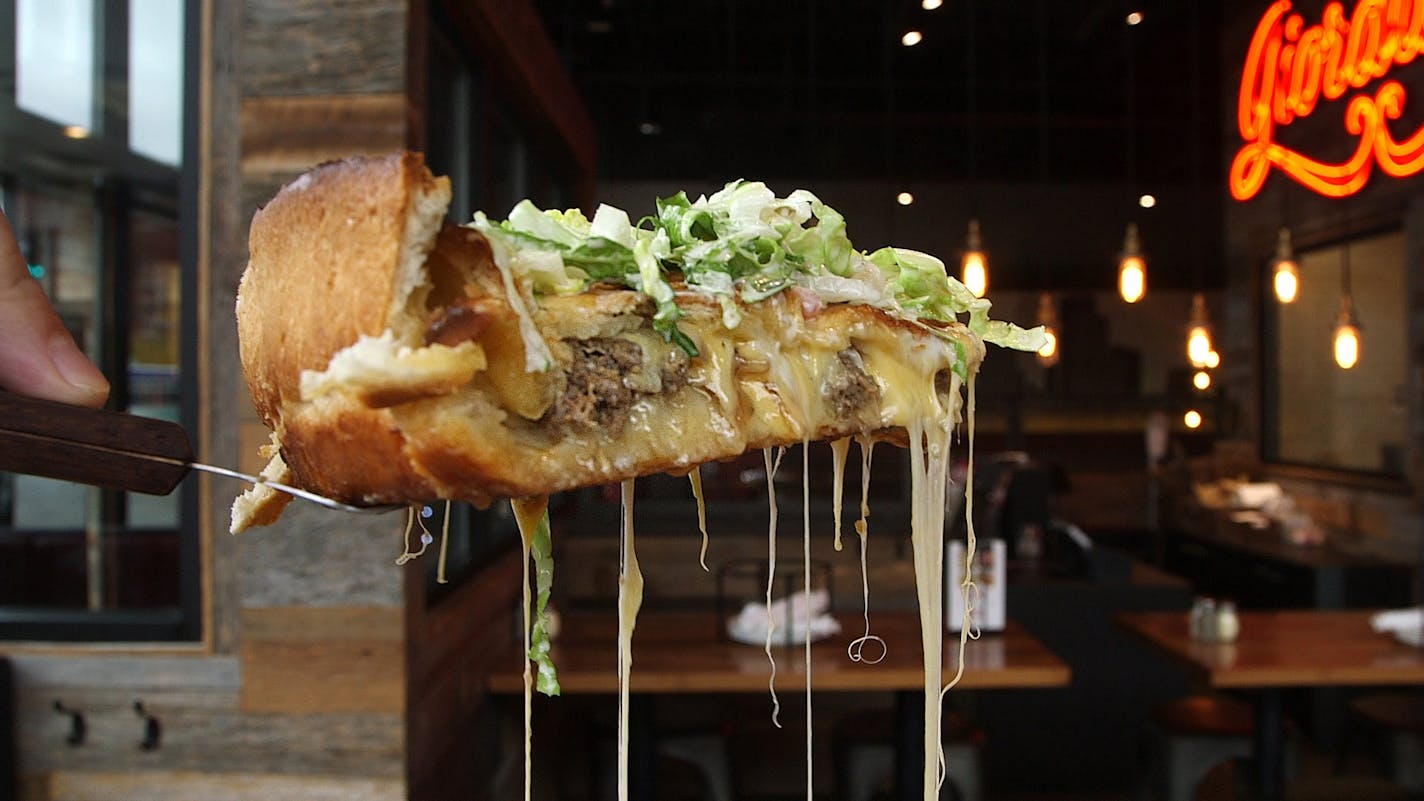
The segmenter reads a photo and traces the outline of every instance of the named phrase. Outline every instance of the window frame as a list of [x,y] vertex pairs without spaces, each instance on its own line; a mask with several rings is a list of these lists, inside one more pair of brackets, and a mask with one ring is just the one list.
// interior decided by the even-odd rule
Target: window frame
[[[202,2],[186,0],[183,13],[184,65],[181,165],[175,169],[128,149],[127,100],[128,82],[127,3],[96,2],[97,86],[103,87],[97,102],[99,128],[84,140],[65,137],[63,126],[19,108],[15,100],[16,10],[15,0],[0,0],[0,144],[0,180],[7,195],[18,182],[41,187],[73,182],[87,175],[93,180],[95,209],[99,217],[101,353],[96,357],[112,385],[109,408],[126,408],[129,401],[128,372],[129,338],[126,279],[131,270],[126,239],[132,211],[141,209],[172,219],[178,228],[179,294],[179,420],[187,432],[199,431],[198,265],[199,131]],[[0,644],[28,641],[78,643],[199,642],[203,635],[200,493],[196,479],[189,478],[179,486],[177,606],[148,609],[97,609],[0,606]],[[124,493],[104,489],[102,507],[106,532],[124,530]]]
[[[1395,472],[1355,467],[1326,462],[1294,459],[1282,452],[1282,407],[1284,402],[1279,367],[1282,358],[1280,306],[1271,289],[1269,280],[1261,281],[1257,301],[1259,325],[1258,375],[1262,376],[1258,398],[1261,432],[1258,441],[1258,456],[1273,474],[1313,481],[1323,481],[1390,494],[1403,495],[1410,491],[1410,465],[1413,458],[1413,445],[1403,454],[1401,470]],[[1296,258],[1319,251],[1333,251],[1375,238],[1405,231],[1404,221],[1392,216],[1384,216],[1347,225],[1328,227],[1314,233],[1297,237]],[[1271,265],[1267,263],[1260,268],[1260,274],[1269,276]],[[1400,268],[1408,270],[1406,237],[1405,256]],[[1335,284],[1328,289],[1334,296],[1339,290]],[[1333,329],[1333,318],[1321,324]],[[1363,335],[1368,344],[1368,321]],[[1327,352],[1317,356],[1327,358],[1332,355]],[[1401,354],[1398,358],[1407,360],[1407,355]],[[1409,330],[1406,318],[1406,338]]]

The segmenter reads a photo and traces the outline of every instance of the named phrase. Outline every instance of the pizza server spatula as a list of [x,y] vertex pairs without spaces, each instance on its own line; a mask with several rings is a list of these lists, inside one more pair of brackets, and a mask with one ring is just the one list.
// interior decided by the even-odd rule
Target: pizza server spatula
[[311,492],[256,476],[194,461],[185,430],[176,423],[113,411],[72,406],[0,391],[0,470],[154,495],[167,495],[194,469],[272,488],[332,509],[349,512],[386,512],[392,506],[356,507]]

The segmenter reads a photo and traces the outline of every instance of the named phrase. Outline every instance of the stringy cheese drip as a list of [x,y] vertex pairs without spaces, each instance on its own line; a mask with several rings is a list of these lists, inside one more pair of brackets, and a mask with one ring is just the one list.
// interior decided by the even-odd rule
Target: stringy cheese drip
[[523,672],[524,738],[524,799],[529,801],[531,797],[532,777],[532,709],[533,677],[532,666],[529,654],[531,649],[530,632],[532,622],[530,579],[529,570],[532,542],[536,531],[547,509],[547,497],[526,499],[511,499],[511,506],[521,537],[522,557],[522,609],[523,615],[522,628],[524,664]]
[[[946,413],[911,423],[909,428],[911,472],[912,526],[911,532],[918,602],[920,611],[925,675],[924,695],[925,717],[924,744],[924,801],[936,801],[942,777],[941,712],[943,638],[943,545],[944,503],[952,419]],[[959,383],[957,377],[952,382],[951,393],[958,395]]]
[[975,377],[971,375],[968,381],[967,422],[969,444],[965,494],[966,540],[964,574],[961,583],[963,606],[959,636],[958,665],[954,677],[944,686],[941,696],[961,681],[965,668],[965,656],[968,639],[978,639],[980,633],[973,618],[973,611],[977,605],[978,589],[973,580],[972,568],[977,544],[973,520],[974,431],[975,423]]
[[834,547],[837,552],[842,551],[842,501],[845,466],[849,447],[850,437],[845,437],[831,441],[830,445],[833,453],[832,467],[833,471],[833,508],[834,530]]
[[[403,553],[396,558],[395,565],[402,566],[422,555],[433,540],[433,536],[426,527],[424,519],[434,513],[430,507],[419,504],[407,506],[407,523],[403,536]],[[421,532],[420,539],[421,545],[419,550],[412,551],[410,545],[410,536],[418,525]]]
[[635,553],[633,516],[634,508],[634,479],[621,481],[622,518],[620,570],[618,604],[619,736],[618,749],[618,801],[627,801],[628,795],[629,690],[632,660],[631,641],[642,599],[643,579]]
[[704,572],[710,572],[706,559],[709,541],[706,520],[706,506],[700,474],[700,466],[694,466],[688,474],[694,496],[696,500],[698,524],[702,539],[701,549],[699,555],[700,564]]
[[814,801],[813,790],[813,749],[811,653],[812,649],[811,624],[812,620],[811,599],[812,588],[810,546],[811,531],[809,477],[809,441],[802,440],[803,539],[803,571],[804,615],[805,703],[806,720],[805,725],[806,749],[806,801]]
[[[862,579],[864,634],[850,643],[847,650],[849,658],[853,661],[875,664],[883,660],[888,653],[888,648],[883,639],[870,633],[868,598],[867,540],[868,530],[870,474],[872,452],[875,441],[868,437],[857,437],[862,459],[860,517],[855,524],[860,546],[860,567]],[[877,642],[880,646],[880,655],[874,659],[868,659],[864,654],[864,646],[870,642]]]
[[441,541],[438,558],[437,577],[437,584],[448,584],[446,572],[448,546],[451,512],[451,502],[447,500],[445,504],[441,535]]
[[764,649],[770,665],[768,685],[772,703],[772,722],[777,728],[781,728],[779,717],[780,704],[775,689],[776,664],[772,649],[775,623],[771,610],[775,574],[777,525],[778,513],[774,485],[774,478],[785,449],[778,448],[774,461],[770,447],[763,450],[769,504],[768,565],[768,577],[766,589],[767,628]]

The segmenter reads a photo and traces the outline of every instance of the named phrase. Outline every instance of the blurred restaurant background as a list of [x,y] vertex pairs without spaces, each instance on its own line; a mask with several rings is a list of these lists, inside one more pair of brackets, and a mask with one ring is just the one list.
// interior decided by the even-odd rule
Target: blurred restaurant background
[[[947,799],[1416,798],[1424,791],[1424,629],[1372,631],[1375,613],[1419,606],[1424,589],[1424,60],[1424,5],[1406,0],[997,0],[654,3],[636,0],[0,0],[0,199],[34,277],[113,386],[109,408],[182,422],[201,461],[257,472],[267,432],[250,404],[238,361],[233,305],[252,211],[309,166],[346,156],[416,149],[455,186],[450,220],[503,215],[522,197],[545,208],[621,206],[636,218],[679,189],[695,197],[737,179],[764,180],[781,195],[806,187],[844,215],[857,248],[903,245],[941,256],[955,275],[975,255],[997,318],[1051,327],[1057,349],[1037,354],[991,349],[978,382],[974,496],[979,539],[1002,542],[1007,633],[985,631],[969,652],[1022,635],[1051,655],[1060,679],[1036,686],[953,689],[946,697]],[[428,557],[398,567],[404,515],[352,516],[294,503],[277,526],[228,535],[228,509],[239,483],[194,475],[170,496],[152,497],[0,473],[0,801],[215,798],[512,798],[522,790],[521,704],[492,678],[516,662],[521,554],[508,506],[452,508],[447,584]],[[767,479],[760,454],[703,468],[710,542],[703,570],[696,507],[684,479],[659,475],[638,481],[638,553],[647,582],[644,614],[724,614],[757,596],[743,571],[767,558]],[[806,796],[800,713],[773,727],[765,694],[668,691],[642,720],[657,798],[771,801]],[[871,687],[816,694],[816,798],[892,798],[896,693]],[[614,696],[577,692],[535,701],[535,797],[611,799]],[[554,602],[566,626],[613,610],[619,567],[617,487],[553,498]],[[915,609],[905,452],[876,449],[865,572],[871,618]],[[829,447],[808,453],[815,578],[834,612],[860,626],[863,573],[854,537],[833,549]],[[1143,621],[1180,621],[1206,596],[1240,614],[1240,631],[1164,647]],[[776,480],[784,576],[801,570],[801,457],[793,448]],[[1327,669],[1355,646],[1309,633],[1317,621],[1349,622],[1374,662]],[[1307,649],[1317,666],[1270,666],[1232,685],[1248,652]],[[1284,614],[1297,613],[1308,644],[1252,649],[1252,641],[1276,643]],[[953,454],[956,482],[967,479],[968,433]],[[956,503],[945,536],[963,541],[963,508]],[[847,519],[862,475],[847,469]]]

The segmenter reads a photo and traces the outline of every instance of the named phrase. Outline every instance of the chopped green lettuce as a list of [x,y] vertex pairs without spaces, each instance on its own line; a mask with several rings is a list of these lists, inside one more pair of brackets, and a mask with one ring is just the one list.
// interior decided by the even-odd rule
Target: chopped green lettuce
[[888,246],[867,255],[855,249],[848,236],[844,217],[807,190],[798,190],[780,199],[762,182],[735,180],[713,195],[690,200],[685,192],[657,200],[654,214],[633,224],[626,211],[603,204],[590,222],[580,210],[543,211],[526,199],[515,206],[505,221],[495,223],[479,212],[472,225],[515,255],[511,268],[535,294],[567,294],[582,291],[596,281],[620,284],[644,293],[655,303],[654,329],[690,355],[698,355],[697,344],[676,325],[681,315],[668,274],[679,273],[688,288],[715,297],[723,310],[723,323],[731,329],[741,322],[737,301],[755,304],[794,286],[812,291],[826,303],[851,302],[875,305],[901,317],[947,322],[960,320],[986,341],[1014,349],[1035,350],[1043,344],[1042,328],[1027,330],[988,318],[990,302],[976,296],[946,272],[944,263],[931,255]]
[[530,549],[535,565],[536,600],[535,619],[531,627],[529,657],[535,664],[537,670],[536,687],[539,692],[552,696],[561,694],[555,667],[550,656],[551,644],[549,603],[551,594],[553,577],[553,564],[550,521],[546,510],[530,542]]

